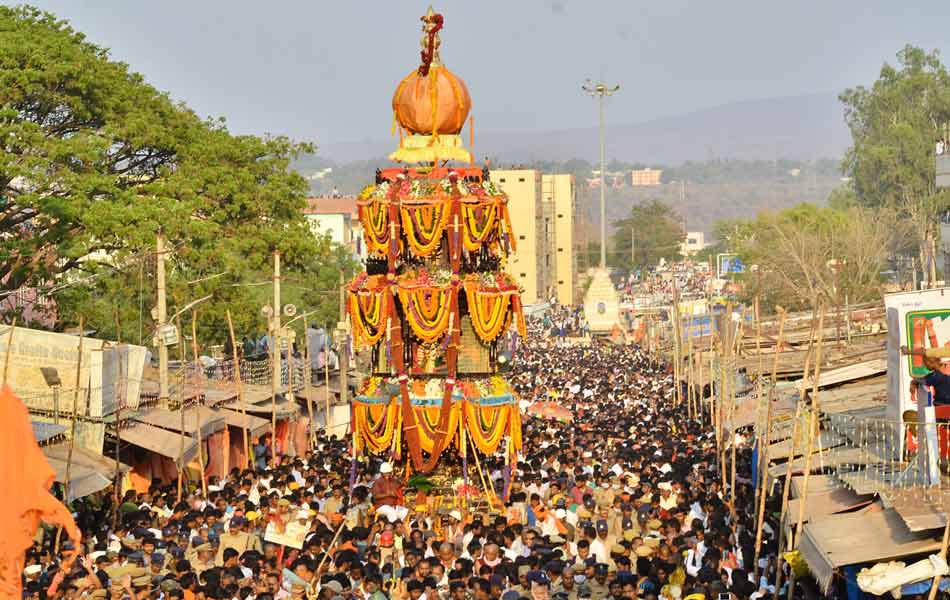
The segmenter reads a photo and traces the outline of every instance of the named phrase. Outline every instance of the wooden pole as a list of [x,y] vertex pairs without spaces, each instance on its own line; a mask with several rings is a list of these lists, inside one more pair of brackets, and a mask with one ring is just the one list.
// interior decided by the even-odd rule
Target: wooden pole
[[277,447],[276,422],[277,422],[276,399],[279,387],[282,383],[282,371],[280,361],[280,313],[281,309],[280,286],[280,253],[276,249],[273,254],[274,265],[273,280],[273,313],[271,319],[272,365],[272,396],[271,435],[272,463],[275,467],[279,462]]
[[116,332],[117,344],[115,348],[117,359],[118,367],[115,386],[116,403],[115,424],[114,432],[115,438],[115,454],[116,466],[113,481],[113,486],[114,502],[112,524],[114,530],[118,522],[118,509],[121,498],[120,486],[121,480],[120,456],[121,446],[121,427],[120,427],[122,404],[121,397],[123,368],[122,367],[121,342],[121,330],[118,309],[114,313],[116,328]]
[[232,317],[229,309],[227,309],[226,314],[230,338],[232,346],[232,356],[234,363],[234,374],[243,426],[242,428],[243,444],[245,455],[245,466],[250,466],[251,462],[249,441],[248,426],[246,407],[246,399],[243,388],[243,383],[241,375],[240,360],[233,325]]
[[777,569],[775,590],[777,594],[781,587],[782,572],[781,568],[785,529],[784,520],[788,505],[793,462],[795,454],[796,441],[805,393],[804,376],[808,372],[815,339],[815,331],[816,323],[814,318],[817,305],[816,301],[812,316],[809,344],[804,363],[802,384],[799,400],[796,405],[790,441],[790,445],[783,491],[779,527]]
[[[347,405],[348,401],[348,381],[349,359],[348,337],[346,331],[346,313],[345,306],[346,298],[345,275],[342,269],[340,271],[340,289],[339,312],[340,310],[339,325],[340,333],[338,354],[339,352],[339,374],[340,396],[341,404]],[[329,425],[329,414],[327,417]]]
[[[186,466],[184,458],[185,454],[184,450],[185,446],[186,433],[185,422],[185,394],[184,377],[179,386],[179,405],[178,405],[180,420],[180,448],[178,460],[178,479],[177,490],[178,502],[182,500],[184,472]],[[178,341],[179,373],[182,373],[182,368],[185,363],[184,339],[181,324],[180,316],[176,318],[176,324],[178,331]]]
[[306,394],[309,424],[308,446],[308,450],[312,451],[315,447],[315,426],[313,412],[312,383],[312,377],[311,360],[309,342],[309,328],[308,319],[305,313],[303,317],[304,335],[304,363]]
[[14,315],[11,325],[8,330],[9,332],[5,353],[3,371],[2,387],[6,387],[8,380],[8,370],[13,342],[14,333],[16,326],[17,317]]
[[690,326],[687,330],[687,358],[686,368],[687,400],[691,418],[698,418],[698,412],[695,405],[695,394],[693,388],[694,381],[693,378],[693,370],[692,366],[693,360],[693,334],[692,327],[694,320],[691,316],[690,321]]
[[[72,458],[75,445],[76,425],[78,409],[78,400],[81,384],[81,375],[84,329],[84,317],[81,315],[79,319],[79,337],[77,357],[76,373],[71,416],[70,436],[67,454],[67,460],[64,481],[64,491],[63,498],[64,504],[69,504],[72,464]],[[54,546],[54,555],[59,554],[60,540],[62,532],[62,528],[58,528]]]
[[198,342],[196,330],[197,311],[193,309],[191,326],[192,332],[192,345],[195,375],[195,437],[197,444],[197,450],[203,498],[207,498],[207,485],[203,452],[203,448],[204,442],[202,434],[201,419],[201,380],[202,376],[198,353]]
[[[731,477],[730,482],[732,522],[736,524],[736,467],[737,449],[736,438],[737,428],[735,423],[736,409],[736,401],[735,378],[730,375],[728,387],[729,392],[730,408],[729,422],[731,454]],[[730,374],[736,372],[736,357],[743,332],[743,328],[740,323],[735,339],[735,343],[730,353],[730,366],[729,370]]]
[[168,361],[168,348],[164,342],[163,337],[164,329],[167,324],[167,310],[165,268],[165,241],[164,234],[160,231],[156,238],[156,272],[157,294],[157,304],[156,308],[158,325],[158,332],[157,336],[158,342],[159,366],[159,406],[167,409],[169,400]]
[[331,409],[330,393],[329,351],[330,349],[330,325],[327,324],[325,332],[324,348],[325,392],[325,434],[329,439],[330,433],[330,413]]
[[[802,500],[799,504],[799,513],[797,519],[793,548],[797,548],[800,540],[809,481],[814,437],[820,435],[820,430],[816,431],[820,411],[818,400],[819,380],[821,371],[824,330],[825,308],[823,304],[819,307],[818,341],[815,356],[814,374],[812,394],[812,404],[808,424],[808,431],[806,437],[805,469],[801,495]],[[807,387],[803,376],[802,387]]]
[[772,400],[777,373],[778,360],[783,342],[784,330],[787,314],[783,309],[779,308],[780,315],[778,336],[774,352],[770,383],[767,399],[767,405],[765,421],[765,437],[761,447],[762,463],[762,470],[761,474],[762,486],[759,499],[754,559],[754,580],[758,582],[758,561],[761,548],[762,537],[766,500],[768,496],[768,451],[771,440]]
[[[946,559],[948,548],[948,543],[950,543],[950,518],[948,518],[945,525],[940,553],[941,559]],[[928,600],[935,600],[942,577],[939,573],[934,576],[928,598]]]

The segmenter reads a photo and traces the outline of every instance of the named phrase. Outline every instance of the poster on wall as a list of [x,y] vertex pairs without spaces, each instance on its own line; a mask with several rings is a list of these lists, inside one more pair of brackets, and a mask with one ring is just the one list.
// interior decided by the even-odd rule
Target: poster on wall
[[943,289],[896,293],[885,295],[884,300],[887,318],[888,336],[887,348],[888,404],[886,416],[888,420],[900,421],[905,410],[917,410],[917,405],[910,395],[911,378],[925,376],[929,371],[924,365],[922,356],[901,355],[901,346],[919,350],[950,346],[950,288]]

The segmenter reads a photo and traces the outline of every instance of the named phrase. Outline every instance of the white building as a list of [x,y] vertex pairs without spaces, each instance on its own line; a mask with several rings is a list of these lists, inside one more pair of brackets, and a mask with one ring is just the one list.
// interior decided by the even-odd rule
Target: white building
[[706,247],[704,236],[704,232],[700,231],[693,232],[687,232],[684,240],[680,246],[680,254],[685,257],[690,257],[695,255]]

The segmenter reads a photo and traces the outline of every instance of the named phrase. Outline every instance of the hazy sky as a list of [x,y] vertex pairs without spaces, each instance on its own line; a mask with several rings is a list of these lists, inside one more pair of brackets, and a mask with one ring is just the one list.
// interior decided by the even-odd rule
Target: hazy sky
[[[442,40],[442,62],[466,80],[473,98],[476,131],[561,129],[596,124],[595,104],[579,90],[584,77],[603,78],[623,86],[607,107],[610,122],[636,122],[741,100],[839,91],[848,86],[873,81],[882,64],[907,43],[943,50],[944,60],[950,60],[950,2],[889,0],[602,0],[444,0],[434,5],[446,17]],[[225,116],[234,132],[279,133],[324,143],[388,137],[392,118],[389,102],[398,80],[418,65],[419,19],[429,3],[400,0],[305,1],[217,0],[38,0],[34,3],[64,18],[160,88],[205,115]]]

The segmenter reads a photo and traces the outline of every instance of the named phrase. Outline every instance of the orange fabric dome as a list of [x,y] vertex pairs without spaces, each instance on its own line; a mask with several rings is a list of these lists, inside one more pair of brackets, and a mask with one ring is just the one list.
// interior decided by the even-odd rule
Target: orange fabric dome
[[401,81],[393,97],[392,104],[396,119],[403,128],[413,134],[426,135],[439,134],[456,135],[460,132],[471,109],[471,100],[465,83],[445,67],[440,65],[433,65],[427,76],[422,76],[415,70]]

